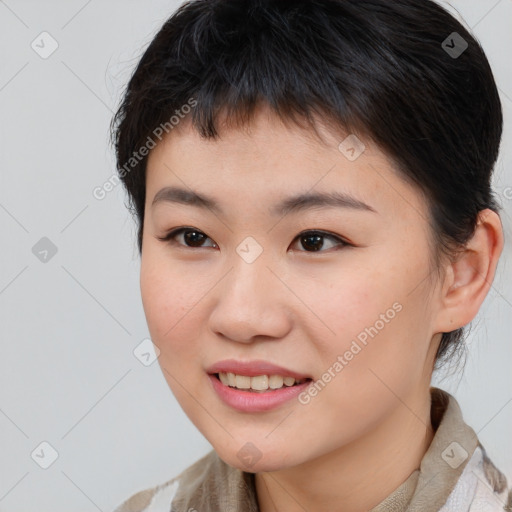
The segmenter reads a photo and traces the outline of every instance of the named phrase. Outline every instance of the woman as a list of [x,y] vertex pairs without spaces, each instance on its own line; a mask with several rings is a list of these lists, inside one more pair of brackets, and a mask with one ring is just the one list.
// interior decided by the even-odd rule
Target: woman
[[196,0],[186,3],[163,25],[137,66],[113,124],[118,169],[138,222],[142,299],[152,341],[158,347],[160,368],[183,410],[215,449],[175,478],[129,498],[116,511],[374,511],[492,511],[512,509],[509,483],[489,459],[452,395],[430,385],[433,370],[461,350],[465,326],[475,317],[492,283],[503,244],[503,230],[490,183],[502,133],[502,114],[497,89],[487,59],[477,41],[445,10],[430,0],[330,0],[285,2],[276,0]]

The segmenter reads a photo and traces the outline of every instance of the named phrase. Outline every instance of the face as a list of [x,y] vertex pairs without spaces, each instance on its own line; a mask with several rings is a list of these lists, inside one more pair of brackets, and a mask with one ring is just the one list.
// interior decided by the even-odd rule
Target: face
[[398,176],[386,156],[366,139],[364,152],[355,159],[361,147],[341,142],[347,137],[319,125],[324,143],[308,129],[284,125],[267,109],[260,109],[247,130],[223,127],[218,141],[202,139],[189,125],[183,124],[150,152],[147,167],[147,189],[140,278],[143,304],[152,340],[160,351],[159,362],[166,380],[186,414],[228,464],[255,472],[293,467],[340,449],[378,427],[404,401],[412,404],[429,386],[433,360],[431,349],[437,305],[431,279],[429,232],[426,203],[421,193]]

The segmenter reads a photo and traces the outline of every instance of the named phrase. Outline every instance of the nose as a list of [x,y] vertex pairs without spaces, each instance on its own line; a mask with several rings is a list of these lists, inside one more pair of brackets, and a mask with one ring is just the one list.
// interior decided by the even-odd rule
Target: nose
[[277,276],[279,272],[273,271],[267,266],[268,262],[261,257],[249,264],[241,259],[234,261],[233,267],[216,287],[215,305],[209,319],[210,329],[215,333],[232,341],[243,343],[251,343],[260,338],[271,339],[284,338],[291,328],[291,312],[287,306],[287,295],[288,301],[292,298],[286,287]]

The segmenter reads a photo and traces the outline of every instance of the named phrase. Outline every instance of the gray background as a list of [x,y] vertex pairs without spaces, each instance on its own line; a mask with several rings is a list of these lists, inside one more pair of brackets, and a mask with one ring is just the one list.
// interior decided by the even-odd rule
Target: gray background
[[[109,178],[115,169],[112,151],[108,143],[108,126],[121,92],[139,56],[169,14],[180,4],[175,1],[41,1],[0,0],[0,45],[2,49],[0,72],[0,225],[2,244],[0,267],[0,511],[109,511],[137,490],[165,482],[211,448],[180,410],[156,363],[146,367],[132,352],[148,335],[140,299],[134,225],[125,207],[124,193],[120,185],[100,201],[91,192]],[[465,373],[456,373],[451,377],[436,376],[434,383],[456,395],[468,423],[475,429],[491,457],[512,480],[511,428],[512,408],[510,321],[512,313],[512,293],[510,255],[512,192],[512,99],[512,70],[510,64],[512,0],[461,0],[452,2],[485,47],[500,88],[506,121],[502,152],[496,172],[495,186],[505,210],[503,216],[507,242],[495,282],[473,327]],[[58,44],[57,50],[45,60],[30,46],[34,39],[40,52],[51,49],[52,40],[39,35],[46,30]],[[56,254],[44,253],[47,243],[34,247],[45,236],[58,248]],[[46,441],[59,455],[46,470],[39,465],[51,462],[51,449],[39,443]]]

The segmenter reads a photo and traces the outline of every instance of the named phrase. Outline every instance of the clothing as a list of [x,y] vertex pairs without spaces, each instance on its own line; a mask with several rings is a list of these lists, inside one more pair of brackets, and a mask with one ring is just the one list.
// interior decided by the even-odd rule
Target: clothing
[[[455,398],[439,388],[431,387],[431,421],[434,432],[434,437],[418,468],[392,493],[370,512],[512,512],[512,491],[506,478],[491,462],[472,428],[464,422],[460,408]],[[114,512],[259,512],[253,474],[242,471],[228,465],[219,458],[215,451],[211,451],[176,477],[162,484],[139,492],[121,504]]]

